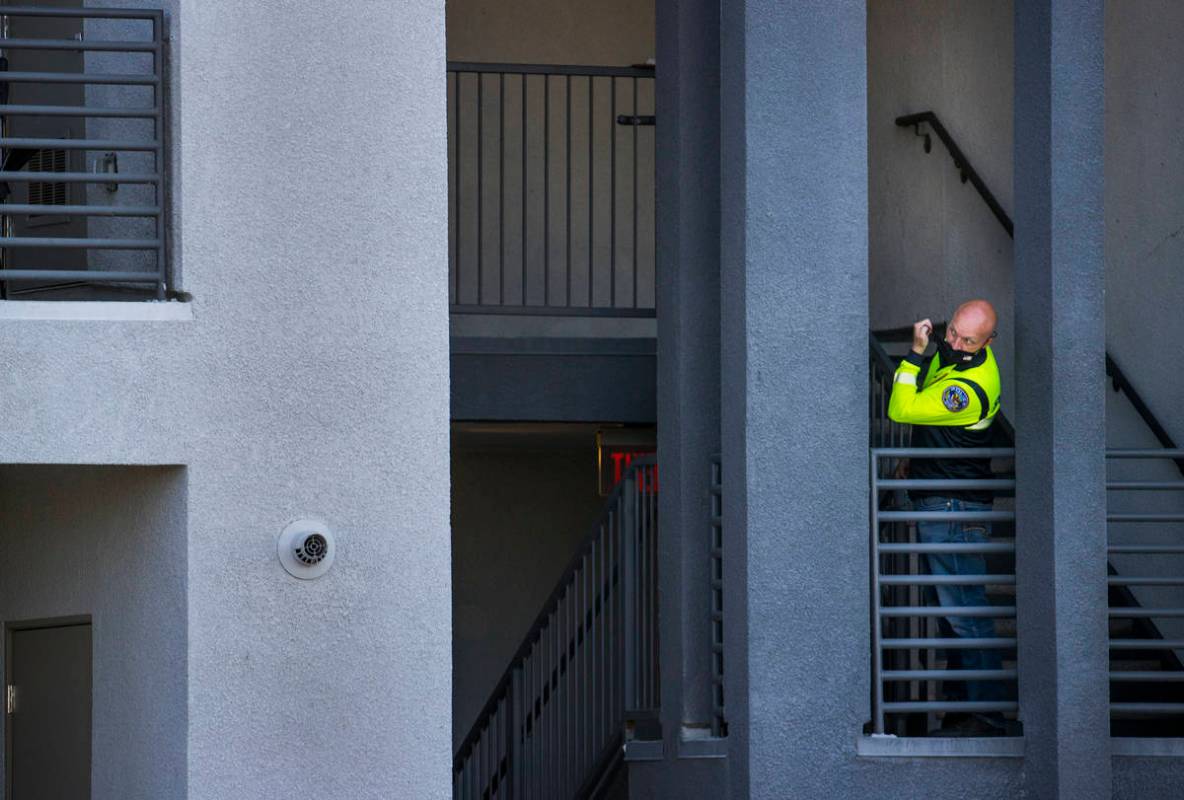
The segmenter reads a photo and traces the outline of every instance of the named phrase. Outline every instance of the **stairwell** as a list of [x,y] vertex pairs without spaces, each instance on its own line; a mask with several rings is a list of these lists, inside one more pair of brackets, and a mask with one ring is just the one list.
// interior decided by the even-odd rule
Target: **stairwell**
[[[1166,635],[1156,620],[1173,619],[1184,615],[1179,596],[1166,598],[1169,607],[1145,605],[1121,576],[1112,560],[1107,564],[1110,585],[1108,589],[1111,687],[1111,735],[1118,737],[1179,737],[1184,735],[1184,669],[1177,641]],[[1163,449],[1148,456],[1173,465],[1184,477],[1184,465],[1175,455],[1175,445],[1112,359],[1108,365],[1115,389],[1134,396],[1134,405]],[[1170,530],[1160,530],[1156,536],[1142,534],[1143,540],[1152,539],[1156,543],[1129,545],[1111,543],[1111,552],[1168,557],[1184,554],[1184,545],[1159,543],[1174,540]],[[882,332],[873,342],[873,366],[878,363],[879,375],[890,382],[885,357],[898,361],[905,346],[903,330]],[[938,714],[899,714],[894,729],[898,735],[921,736],[939,730]],[[1108,481],[1110,490],[1157,491],[1184,491],[1184,481]],[[987,584],[987,598],[992,606],[1016,607],[1017,600],[1015,584]],[[999,575],[1015,574],[1015,553],[987,553],[986,573]],[[991,543],[1015,545],[1016,528],[1014,522],[997,522],[992,525]],[[939,698],[941,689],[915,683],[900,690],[902,698],[915,700]],[[945,669],[949,665],[941,650],[915,652],[913,659],[930,669]],[[997,426],[996,446],[1014,447],[1015,431],[1004,417]],[[1000,616],[995,623],[996,637],[1016,638],[1016,617]],[[1014,460],[993,459],[992,472],[996,478],[1015,479]],[[1184,581],[1175,579],[1170,573],[1159,578],[1135,577],[1136,585],[1179,586]],[[1182,517],[1171,513],[1141,515],[1149,518],[1138,521],[1167,526],[1178,524]],[[993,509],[1015,511],[1014,491],[996,492]],[[1003,669],[1018,670],[1015,648],[1003,652]],[[1007,681],[1008,699],[1017,699],[1016,681]],[[1007,713],[1007,717],[1018,722],[1023,714]],[[939,635],[931,624],[925,636]],[[879,343],[882,351],[877,363],[875,349]],[[1110,514],[1112,526],[1122,515]]]

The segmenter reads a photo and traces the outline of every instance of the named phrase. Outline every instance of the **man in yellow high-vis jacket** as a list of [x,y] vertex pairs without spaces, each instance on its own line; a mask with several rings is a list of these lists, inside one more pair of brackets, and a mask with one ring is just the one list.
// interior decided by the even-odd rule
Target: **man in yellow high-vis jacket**
[[[989,446],[992,434],[990,429],[1000,404],[1000,377],[990,344],[996,335],[997,316],[989,301],[974,299],[960,306],[952,317],[936,354],[927,359],[924,354],[934,327],[929,318],[914,324],[912,347],[895,374],[888,412],[892,420],[913,425],[913,447],[972,448]],[[947,684],[947,693],[971,702],[988,704],[1002,701],[1004,684],[988,675],[1001,669],[1000,649],[949,648],[947,660],[951,669],[977,670],[978,677],[963,684]],[[929,512],[984,511],[992,509],[992,492],[981,490],[918,489],[909,492],[915,510]],[[912,479],[988,479],[992,477],[988,459],[974,458],[915,459],[906,467]],[[935,544],[986,543],[989,538],[989,522],[948,522],[927,520],[916,522],[920,541]],[[1004,721],[998,710],[984,704],[971,715],[948,715],[942,731],[959,735],[989,735],[1003,733]],[[937,576],[985,575],[985,557],[979,553],[930,553],[926,555],[930,573]],[[989,606],[984,586],[953,583],[934,586],[938,600],[943,607],[982,608]],[[943,618],[954,636],[971,639],[995,638],[994,620],[982,611],[970,616],[950,616]]]

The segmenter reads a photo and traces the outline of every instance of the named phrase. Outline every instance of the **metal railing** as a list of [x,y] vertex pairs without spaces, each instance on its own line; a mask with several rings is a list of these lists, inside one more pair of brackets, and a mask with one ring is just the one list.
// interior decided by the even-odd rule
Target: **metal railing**
[[[1112,725],[1117,718],[1145,720],[1141,727],[1130,731],[1136,735],[1184,735],[1184,670],[1179,655],[1184,648],[1184,563],[1184,504],[1167,502],[1154,511],[1147,495],[1174,493],[1184,499],[1184,481],[1140,478],[1115,480],[1107,478],[1108,497],[1113,498],[1113,493],[1138,493],[1140,510],[1113,511],[1114,501],[1110,500],[1107,516],[1109,532],[1108,553],[1112,560],[1120,559],[1125,572],[1133,566],[1137,574],[1119,574],[1112,568],[1107,580],[1110,588],[1111,709]],[[1111,449],[1105,454],[1111,467],[1124,460],[1161,461],[1177,465],[1184,456],[1184,449]],[[1138,531],[1136,542],[1117,541],[1116,525],[1134,525]],[[1133,625],[1129,636],[1116,636],[1113,623],[1127,620]],[[1136,595],[1135,601],[1120,606],[1115,603],[1116,590]],[[1126,656],[1127,669],[1114,669],[1121,654]],[[1165,637],[1163,628],[1169,626],[1172,631]]]
[[[1003,657],[1013,656],[1017,638],[1009,636],[975,639],[940,634],[939,620],[948,617],[980,617],[1015,620],[1016,605],[940,606],[929,596],[937,585],[1015,586],[1014,542],[996,541],[980,543],[919,543],[915,525],[917,521],[1013,523],[1015,511],[921,511],[883,506],[884,497],[903,490],[1012,491],[1016,483],[1012,479],[938,480],[898,479],[891,476],[898,459],[945,458],[1013,459],[1014,448],[871,448],[870,471],[871,499],[872,691],[872,732],[927,733],[928,721],[921,731],[912,730],[903,715],[960,712],[1017,712],[1018,704],[1013,700],[991,701],[953,701],[940,699],[939,681],[1015,681],[1018,672],[1014,666],[995,670],[950,669],[938,656],[942,649],[1004,650]],[[984,556],[1004,556],[1011,563],[997,571],[980,574],[928,574],[923,556],[930,554],[955,554]],[[889,732],[888,715],[896,715],[894,729]]]
[[582,797],[621,760],[623,743],[643,724],[656,719],[659,700],[657,580],[657,467],[653,457],[635,458],[618,486],[611,493],[598,521],[563,575],[457,753],[454,762],[454,797],[458,800]]
[[[152,287],[161,300],[168,290],[167,229],[168,186],[166,129],[167,79],[165,16],[159,9],[59,8],[3,6],[0,23],[0,298],[90,284]],[[10,37],[11,32],[27,20],[38,19],[40,26],[77,24],[73,38]],[[20,62],[56,69],[11,69]],[[90,162],[87,153],[102,153]]]
[[711,467],[710,574],[710,625],[712,704],[712,721],[711,728],[713,737],[727,736],[727,726],[725,710],[724,679],[725,662],[724,657],[723,526],[723,498],[721,457],[717,455],[712,458]]
[[[900,127],[913,128],[915,135],[923,139],[925,153],[932,152],[932,142],[929,134],[920,132],[924,126],[929,126],[946,148],[964,184],[969,181],[1009,237],[1014,239],[1014,223],[933,110],[918,113],[896,117],[895,124]],[[1123,392],[1143,421],[1164,447],[1175,450],[1176,445],[1156,416],[1107,350],[1105,354],[1105,370],[1115,390]],[[1176,464],[1180,472],[1184,475],[1184,459],[1178,459]]]
[[893,421],[888,416],[887,409],[893,385],[893,380],[897,365],[873,331],[870,335],[869,395],[870,407],[869,411],[871,447],[907,447],[911,442],[911,426]]
[[654,316],[654,71],[648,68],[469,63],[448,63],[450,230],[450,302],[453,313],[607,316]]

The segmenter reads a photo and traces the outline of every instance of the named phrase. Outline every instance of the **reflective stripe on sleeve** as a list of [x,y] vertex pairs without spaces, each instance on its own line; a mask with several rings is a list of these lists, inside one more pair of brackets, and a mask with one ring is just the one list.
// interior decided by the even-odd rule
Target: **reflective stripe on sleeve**
[[898,371],[894,377],[894,383],[898,383],[915,386],[917,382],[917,377],[915,373]]
[[993,423],[993,417],[988,417],[972,425],[966,427],[966,430],[982,430],[987,428]]

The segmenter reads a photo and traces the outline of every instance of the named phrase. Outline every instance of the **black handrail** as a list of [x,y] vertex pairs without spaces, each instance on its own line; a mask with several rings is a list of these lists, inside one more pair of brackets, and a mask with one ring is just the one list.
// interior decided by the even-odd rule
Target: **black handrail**
[[[896,117],[895,124],[901,127],[913,127],[916,133],[920,135],[920,125],[928,125],[947,148],[956,166],[960,170],[964,183],[968,180],[977,191],[1010,237],[1014,240],[1014,224],[952,137],[933,110]],[[1111,378],[1114,389],[1125,393],[1136,411],[1162,446],[1168,449],[1176,449],[1177,445],[1126,376],[1107,349],[1105,356],[1106,375]],[[1184,476],[1184,459],[1176,459],[1175,463],[1180,473]],[[931,146],[927,134],[925,151],[930,152]],[[893,329],[893,333],[904,329]]]
[[[1164,449],[1178,449],[1178,445],[1163,427],[1135,389],[1131,385],[1129,379],[1107,351],[1105,370],[1115,390],[1125,392],[1132,405]],[[1175,464],[1180,472],[1184,476],[1184,459],[1174,459]]]
[[[927,123],[946,147],[961,175],[963,182],[969,181],[979,193],[994,215],[1010,236],[1014,239],[1014,226],[1013,222],[959,147],[933,111],[927,111],[919,113],[907,115],[896,118],[895,123],[901,127],[913,127],[920,136],[920,126]],[[929,152],[928,137],[926,151]]]

